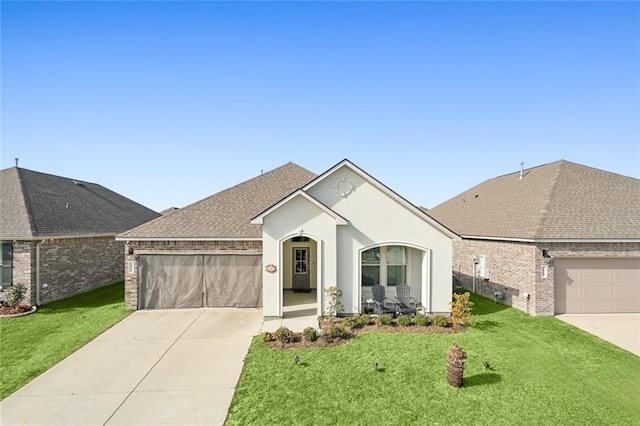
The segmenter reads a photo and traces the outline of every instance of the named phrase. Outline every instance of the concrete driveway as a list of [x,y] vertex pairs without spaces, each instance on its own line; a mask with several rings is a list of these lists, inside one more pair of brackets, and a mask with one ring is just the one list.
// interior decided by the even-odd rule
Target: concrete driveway
[[628,351],[640,356],[640,314],[631,313],[629,314],[564,314],[555,316],[559,319],[583,330]]
[[203,309],[137,311],[44,373],[0,403],[0,425],[223,425],[252,337],[260,333],[263,322],[261,309]]

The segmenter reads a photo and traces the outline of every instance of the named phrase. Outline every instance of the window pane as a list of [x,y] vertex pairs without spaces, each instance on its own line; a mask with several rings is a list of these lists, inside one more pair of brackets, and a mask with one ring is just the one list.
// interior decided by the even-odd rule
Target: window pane
[[362,265],[362,286],[372,286],[380,283],[380,274],[379,270],[380,270],[379,266],[368,266]]
[[369,250],[362,252],[362,263],[365,264],[378,264],[379,262],[380,255],[379,254],[379,248],[374,248]]
[[402,265],[403,266],[387,266],[387,285],[395,285],[403,283],[406,283],[406,266]]
[[402,265],[406,264],[405,251],[405,246],[387,246],[387,264],[392,265]]

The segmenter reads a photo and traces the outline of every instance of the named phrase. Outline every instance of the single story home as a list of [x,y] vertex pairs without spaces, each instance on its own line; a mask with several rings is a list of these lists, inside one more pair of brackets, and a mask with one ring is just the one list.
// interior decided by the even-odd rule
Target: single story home
[[343,160],[319,176],[293,163],[289,163],[121,234],[116,239],[126,243],[125,306],[138,309],[179,308],[210,306],[262,307],[265,317],[283,317],[283,290],[316,291],[318,316],[328,308],[324,290],[335,285],[343,291],[340,300],[346,314],[363,312],[373,284],[381,284],[389,297],[395,296],[395,284],[406,283],[411,286],[412,295],[429,313],[449,313],[452,289],[451,271],[454,241],[460,237],[348,160]]
[[550,315],[566,313],[640,313],[640,180],[566,161],[555,162],[490,179],[429,210],[432,216],[460,235],[463,239],[454,244],[453,271],[460,285],[499,300],[534,315]]
[[4,291],[19,282],[27,287],[25,303],[39,305],[115,282],[123,280],[124,243],[115,241],[115,235],[160,216],[159,214],[139,204],[97,184],[38,172],[17,167],[0,170],[0,244],[2,257],[0,288],[0,300],[4,299]]

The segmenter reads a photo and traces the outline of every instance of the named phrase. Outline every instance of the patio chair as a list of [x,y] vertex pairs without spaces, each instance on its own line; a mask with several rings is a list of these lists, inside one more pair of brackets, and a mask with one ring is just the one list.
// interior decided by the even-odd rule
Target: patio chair
[[422,305],[411,296],[411,286],[406,284],[397,284],[396,287],[396,308],[398,315],[406,314],[411,315],[417,315],[417,309]]
[[[371,287],[373,296],[374,303],[374,307],[373,309],[374,313],[379,315],[388,314],[395,316],[397,311],[396,306],[397,302],[385,296],[385,289],[381,284],[377,284]],[[392,304],[392,308],[386,305],[387,302]]]

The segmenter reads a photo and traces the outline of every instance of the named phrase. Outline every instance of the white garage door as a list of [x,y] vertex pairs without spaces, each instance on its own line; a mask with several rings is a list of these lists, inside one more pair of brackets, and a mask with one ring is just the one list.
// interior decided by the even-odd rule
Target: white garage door
[[554,259],[555,272],[555,313],[640,313],[640,259],[607,259],[584,258],[580,259]]
[[139,281],[138,304],[139,309],[160,309],[210,307],[262,307],[262,276],[261,269],[262,259],[260,255],[141,255],[138,260]]

